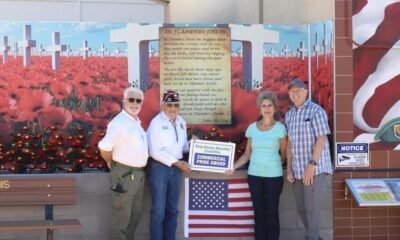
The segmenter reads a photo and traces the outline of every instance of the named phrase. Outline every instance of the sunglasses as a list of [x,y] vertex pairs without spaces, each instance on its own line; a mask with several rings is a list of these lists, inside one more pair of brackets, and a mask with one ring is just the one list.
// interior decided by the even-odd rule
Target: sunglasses
[[173,107],[178,108],[181,106],[179,105],[181,104],[177,103],[174,104],[170,103],[165,104],[168,106],[166,107],[172,108]]
[[135,103],[140,104],[144,101],[142,99],[134,98],[127,98],[127,99],[129,103],[132,103],[137,102]]

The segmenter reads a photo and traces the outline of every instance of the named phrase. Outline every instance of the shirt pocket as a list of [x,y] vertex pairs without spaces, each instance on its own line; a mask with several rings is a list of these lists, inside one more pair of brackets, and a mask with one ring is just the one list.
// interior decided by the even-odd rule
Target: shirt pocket
[[160,140],[163,146],[169,146],[173,144],[176,140],[175,132],[174,131],[173,126],[162,126],[160,132],[159,137],[160,137],[159,141]]

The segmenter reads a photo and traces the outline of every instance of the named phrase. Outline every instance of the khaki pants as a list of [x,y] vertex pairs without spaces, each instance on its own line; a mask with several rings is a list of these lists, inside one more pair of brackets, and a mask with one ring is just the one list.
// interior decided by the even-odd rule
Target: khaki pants
[[142,207],[143,197],[143,189],[145,178],[145,173],[143,169],[134,168],[115,162],[114,163],[111,171],[111,176],[112,184],[118,183],[121,185],[124,192],[120,193],[112,191],[112,213],[111,236],[110,240],[133,240],[135,231],[136,228],[140,219],[140,215]]
[[313,177],[313,185],[305,186],[302,182],[302,180],[296,180],[293,185],[294,195],[300,219],[301,219],[305,227],[306,231],[306,240],[318,240],[322,239],[320,235],[321,210],[323,205],[328,184],[328,175],[322,173]]

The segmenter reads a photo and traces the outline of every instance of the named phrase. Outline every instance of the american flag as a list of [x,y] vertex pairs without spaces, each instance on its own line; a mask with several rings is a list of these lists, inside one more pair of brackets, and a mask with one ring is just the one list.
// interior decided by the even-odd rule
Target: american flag
[[400,89],[400,30],[399,26],[400,18],[400,0],[377,0],[373,1],[361,0],[352,0],[353,9],[352,21],[353,37],[353,81],[354,96],[353,105],[355,133],[355,141],[374,143],[369,146],[373,149],[386,150],[393,149],[400,150],[400,143],[375,142],[374,136],[383,125],[392,119],[399,117],[400,107],[399,95]]
[[254,236],[254,215],[247,179],[231,179],[227,180],[213,179],[187,179],[185,181],[185,219],[184,227],[185,237],[239,237]]

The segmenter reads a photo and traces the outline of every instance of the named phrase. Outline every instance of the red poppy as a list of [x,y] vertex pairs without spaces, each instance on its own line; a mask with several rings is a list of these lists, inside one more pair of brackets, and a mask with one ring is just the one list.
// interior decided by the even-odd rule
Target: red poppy
[[122,109],[120,104],[115,102],[114,102],[105,101],[100,104],[100,107],[106,111],[110,112],[110,114],[115,115],[121,111],[121,109]]
[[103,96],[103,97],[109,101],[115,101],[120,102],[123,94],[123,89],[119,84],[115,83],[110,83],[108,84],[107,85],[108,91],[105,92]]
[[57,82],[52,84],[51,84],[50,88],[56,100],[63,100],[69,97],[71,93],[72,89],[72,86],[69,84],[61,82]]
[[107,119],[103,119],[95,118],[91,121],[93,122],[93,126],[97,127],[94,129],[104,130],[104,132],[107,128],[107,126],[110,121]]
[[12,99],[16,101],[19,101],[23,95],[26,95],[24,94],[30,91],[27,89],[10,88],[8,88],[6,94],[6,96],[10,99]]
[[52,101],[52,96],[47,92],[40,90],[33,90],[35,91],[27,92],[23,95],[18,103],[18,108],[20,109],[21,113],[21,118],[32,122],[39,112],[48,107],[49,107]]
[[23,122],[27,121],[26,114],[24,114],[18,109],[9,109],[6,115],[3,116],[6,121],[10,123],[15,122]]
[[82,94],[89,98],[100,97],[104,96],[106,92],[110,91],[106,85],[94,84],[89,87],[82,88]]
[[91,124],[92,122],[92,117],[90,113],[89,112],[73,110],[71,112],[73,116],[74,120],[75,120],[81,123],[86,123]]
[[58,129],[63,129],[69,125],[72,121],[72,115],[70,111],[68,109],[59,107],[51,106],[50,106],[38,113],[38,118],[39,122],[42,126],[47,128],[50,127],[54,126],[60,128]]

